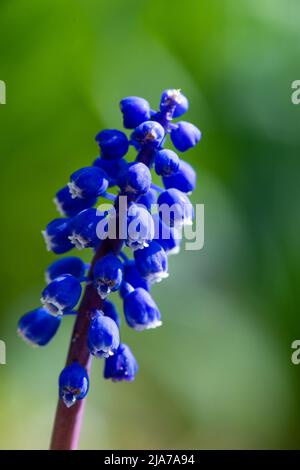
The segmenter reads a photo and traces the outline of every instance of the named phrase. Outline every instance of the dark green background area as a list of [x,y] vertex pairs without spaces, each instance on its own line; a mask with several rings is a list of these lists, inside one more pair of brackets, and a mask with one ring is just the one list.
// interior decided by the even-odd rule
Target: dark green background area
[[0,336],[7,344],[7,365],[0,367],[0,448],[47,448],[57,397],[57,377],[64,364],[73,318],[66,318],[57,336],[47,348],[38,350],[30,348],[15,335],[19,316],[39,304],[40,293],[44,285],[43,272],[53,256],[46,252],[40,232],[56,214],[52,201],[55,191],[65,184],[71,171],[90,163],[98,153],[93,137],[103,127],[121,127],[122,121],[117,102],[126,95],[141,95],[157,107],[161,91],[167,87],[181,88],[191,102],[188,118],[204,132],[202,142],[185,156],[198,172],[198,188],[191,201],[205,204],[205,247],[200,252],[184,251],[170,259],[170,277],[152,290],[165,322],[161,328],[141,333],[132,331],[122,321],[122,338],[131,345],[140,365],[140,371],[134,384],[113,384],[102,380],[102,361],[94,361],[90,392],[80,448],[299,448],[300,390],[300,367],[291,364],[291,342],[300,337],[299,302],[300,261],[299,238],[300,107],[291,104],[291,82],[300,78],[300,6],[298,0],[212,0],[208,1],[60,0],[2,0],[0,6],[0,79],[7,83],[7,104],[0,107],[1,274],[0,293]]

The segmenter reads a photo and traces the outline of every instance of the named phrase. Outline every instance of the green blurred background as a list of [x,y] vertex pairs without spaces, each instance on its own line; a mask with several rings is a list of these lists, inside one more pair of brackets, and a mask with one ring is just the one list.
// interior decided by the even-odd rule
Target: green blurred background
[[122,338],[130,344],[140,364],[140,371],[134,384],[112,384],[102,380],[102,363],[95,360],[80,448],[299,448],[300,390],[300,367],[291,364],[291,342],[300,337],[299,306],[300,257],[299,242],[300,107],[291,105],[291,82],[300,78],[300,6],[298,0],[184,0],[81,0],[0,0],[0,79],[7,83],[7,104],[0,107],[1,208],[1,231],[0,336],[7,344],[7,365],[0,366],[0,449],[47,448],[56,404],[57,377],[64,364],[73,318],[66,318],[57,336],[46,349],[31,349],[16,336],[16,326],[19,316],[38,305],[45,267],[53,258],[45,249],[40,231],[56,214],[52,201],[54,193],[64,184],[72,171],[91,162],[98,152],[93,137],[103,127],[122,127],[118,101],[126,95],[142,95],[156,107],[162,90],[169,87],[181,88],[191,102],[188,118],[203,130],[203,141],[186,156],[198,170],[198,188],[191,200],[205,204],[205,248],[198,252],[184,252],[170,260],[170,278],[153,290],[165,323],[161,329],[140,333],[128,330],[123,321]]

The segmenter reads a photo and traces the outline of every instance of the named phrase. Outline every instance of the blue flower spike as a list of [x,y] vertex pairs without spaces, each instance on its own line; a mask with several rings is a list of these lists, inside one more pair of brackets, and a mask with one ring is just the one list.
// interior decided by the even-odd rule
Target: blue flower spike
[[109,317],[104,315],[103,311],[96,311],[94,315],[91,320],[88,332],[88,346],[91,354],[97,357],[104,357],[106,358],[113,355],[116,351],[119,346],[120,342],[119,330],[117,325],[115,321]]
[[85,368],[75,361],[74,363],[64,368],[59,377],[59,395],[60,397],[68,408],[74,405],[77,400],[81,400],[87,395],[89,387],[89,380],[88,375]]
[[101,299],[106,299],[109,294],[114,291],[118,290],[122,282],[123,272],[123,266],[121,261],[116,256],[112,254],[108,254],[102,258],[97,261],[94,268],[94,284]]
[[[160,98],[159,109],[153,110],[146,99],[136,96],[127,96],[119,102],[125,132],[117,129],[103,129],[95,137],[99,150],[98,156],[71,175],[68,183],[56,192],[54,202],[61,216],[48,223],[43,233],[48,251],[62,256],[51,262],[45,272],[46,283],[41,296],[42,306],[30,311],[21,317],[18,324],[18,333],[28,343],[35,346],[44,346],[50,342],[67,316],[75,322],[67,363],[59,377],[59,395],[67,408],[86,397],[89,389],[89,359],[93,356],[104,360],[104,378],[115,382],[134,380],[138,370],[138,364],[128,345],[120,342],[120,318],[115,305],[113,292],[118,291],[123,303],[123,310],[127,326],[138,331],[153,329],[162,324],[160,311],[150,293],[152,285],[168,277],[168,256],[179,252],[182,236],[182,227],[193,223],[194,210],[188,195],[194,191],[196,186],[196,173],[191,164],[179,157],[176,152],[184,152],[196,146],[201,139],[201,132],[194,124],[179,119],[188,111],[189,101],[180,89],[165,89]],[[87,249],[94,254],[88,265],[80,257],[64,255],[72,249]],[[96,206],[98,200],[111,203],[111,207]],[[175,151],[167,148],[169,142],[174,145]],[[58,413],[68,413],[60,405]],[[155,182],[160,177],[163,187]]]

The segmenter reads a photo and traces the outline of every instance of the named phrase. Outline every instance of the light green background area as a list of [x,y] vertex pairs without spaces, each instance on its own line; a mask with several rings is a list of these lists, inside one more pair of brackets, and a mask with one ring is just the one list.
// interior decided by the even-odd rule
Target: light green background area
[[44,349],[31,349],[16,336],[16,325],[20,315],[37,306],[44,283],[43,271],[53,257],[46,251],[39,231],[56,215],[52,200],[57,189],[64,185],[72,171],[90,163],[98,153],[93,137],[103,127],[121,127],[122,121],[117,102],[124,96],[137,95],[145,97],[157,108],[161,91],[169,87],[181,88],[191,102],[187,118],[203,131],[203,141],[185,156],[198,170],[198,188],[191,201],[205,204],[205,247],[199,252],[183,252],[170,259],[170,277],[152,290],[165,324],[155,331],[133,332],[122,321],[122,337],[131,347],[139,362],[140,371],[134,383],[113,384],[102,380],[102,361],[94,361],[81,444],[81,448],[299,448],[300,390],[300,366],[291,365],[291,342],[300,337],[299,302],[300,261],[299,234],[300,107],[291,104],[291,82],[300,78],[300,6],[298,0],[212,0],[208,1],[60,0],[2,0],[0,7],[0,79],[7,83],[7,104],[0,107],[1,283],[0,337],[7,344],[7,365],[0,367],[0,449],[47,448],[56,404],[58,375],[64,364],[73,318],[66,318],[56,338]]

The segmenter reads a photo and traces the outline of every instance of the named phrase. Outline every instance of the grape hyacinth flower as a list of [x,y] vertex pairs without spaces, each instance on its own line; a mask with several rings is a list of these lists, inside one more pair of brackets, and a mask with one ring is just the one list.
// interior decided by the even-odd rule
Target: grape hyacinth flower
[[64,257],[54,261],[54,262],[49,265],[45,273],[46,282],[48,283],[52,281],[56,278],[62,275],[66,274],[70,274],[79,280],[80,282],[85,280],[85,274],[87,267],[86,263],[83,262],[80,258],[73,256],[67,256],[69,257]]
[[97,199],[96,197],[86,198],[76,198],[72,197],[69,186],[65,186],[57,192],[55,197],[53,201],[60,215],[67,217],[72,217],[76,215],[83,210],[91,207],[95,204]]
[[112,379],[112,381],[133,381],[138,370],[138,365],[136,360],[129,347],[125,344],[120,344],[119,348],[114,355],[106,359],[105,363],[104,374],[104,379]]
[[128,207],[127,229],[128,237],[126,241],[126,245],[134,251],[148,247],[154,236],[154,224],[153,219],[151,215],[147,209],[143,206],[133,203]]
[[176,149],[182,152],[184,152],[193,147],[200,141],[201,137],[201,133],[197,127],[190,123],[183,121],[176,123],[173,128],[171,132],[171,139]]
[[191,194],[194,190],[196,186],[196,173],[192,167],[189,163],[182,160],[180,160],[177,172],[167,175],[163,175],[163,181],[165,189],[175,188],[179,190],[184,193]]
[[48,251],[52,251],[56,254],[62,254],[67,252],[71,250],[73,246],[69,238],[71,231],[70,227],[71,219],[64,219],[60,218],[54,220],[47,225],[46,229],[42,232],[46,245]]
[[104,313],[100,311],[97,311],[91,320],[88,332],[88,346],[90,351],[92,355],[99,357],[108,357],[113,355],[116,351],[120,343],[119,330],[117,325],[114,320],[107,316],[104,316]]
[[64,312],[72,310],[76,305],[80,298],[82,289],[79,280],[70,274],[66,274],[60,276],[56,278],[47,285],[44,289],[42,293],[41,302],[46,310],[53,315],[63,315]]
[[[89,265],[76,256],[64,256],[49,264],[45,274],[46,282],[41,298],[42,306],[23,315],[18,323],[18,333],[27,342],[36,346],[44,346],[52,340],[64,318],[73,314],[74,324],[66,365],[60,373],[58,383],[59,399],[50,449],[77,449],[85,399],[88,392],[91,360],[94,356],[103,361],[103,378],[115,381],[133,381],[138,371],[138,364],[129,346],[121,342],[120,319],[113,299],[117,290],[123,302],[124,317],[128,326],[134,330],[141,331],[159,327],[162,323],[161,314],[150,292],[152,284],[160,281],[168,276],[168,256],[179,252],[182,226],[191,224],[194,216],[193,207],[187,195],[196,188],[196,175],[190,163],[180,158],[174,150],[166,148],[166,143],[171,141],[177,150],[184,152],[193,147],[200,141],[201,133],[197,127],[186,121],[173,121],[187,112],[190,103],[179,89],[165,89],[162,94],[157,111],[152,109],[148,101],[140,97],[132,96],[121,99],[120,106],[125,132],[115,129],[106,129],[99,132],[95,138],[101,153],[85,166],[72,173],[68,184],[57,190],[54,202],[62,217],[50,221],[43,233],[48,251],[61,256],[73,249],[81,250],[89,248],[93,256]],[[99,198],[113,202],[110,210],[95,207]],[[129,148],[137,154],[134,161],[127,159]],[[153,183],[151,175],[162,180],[163,188]],[[116,230],[106,230],[110,222],[115,222]],[[122,202],[124,197],[126,201],[125,211]]]
[[136,288],[127,294],[124,299],[124,314],[128,325],[138,331],[146,329],[156,328],[162,324],[161,319],[161,315],[156,305],[149,292],[148,292],[142,288]]
[[84,367],[80,366],[80,364],[76,362],[64,368],[59,377],[59,395],[60,397],[68,408],[74,405],[77,400],[82,400],[86,395],[88,391],[89,387],[89,380],[88,375]]
[[110,254],[103,257],[96,262],[94,269],[94,283],[98,293],[101,299],[106,299],[110,292],[118,290],[122,282],[123,270],[123,266],[120,260],[114,255]]
[[25,341],[34,346],[43,346],[49,343],[56,333],[60,325],[61,321],[59,317],[55,317],[43,308],[38,308],[30,312],[29,312],[20,318],[18,326],[18,333]]
[[179,165],[180,161],[178,155],[173,151],[169,149],[163,149],[156,153],[155,162],[155,170],[157,174],[164,177],[168,177],[177,173],[179,169]]
[[88,167],[78,170],[71,175],[70,180],[68,184],[70,194],[73,199],[79,198],[80,199],[95,198],[105,192],[108,187],[108,179],[105,173],[99,168],[92,166],[93,167]]
[[137,268],[143,278],[147,280],[151,284],[156,283],[169,276],[168,272],[168,260],[167,255],[163,247],[156,241],[152,241],[149,245],[142,250],[138,250],[134,252],[134,256]]

